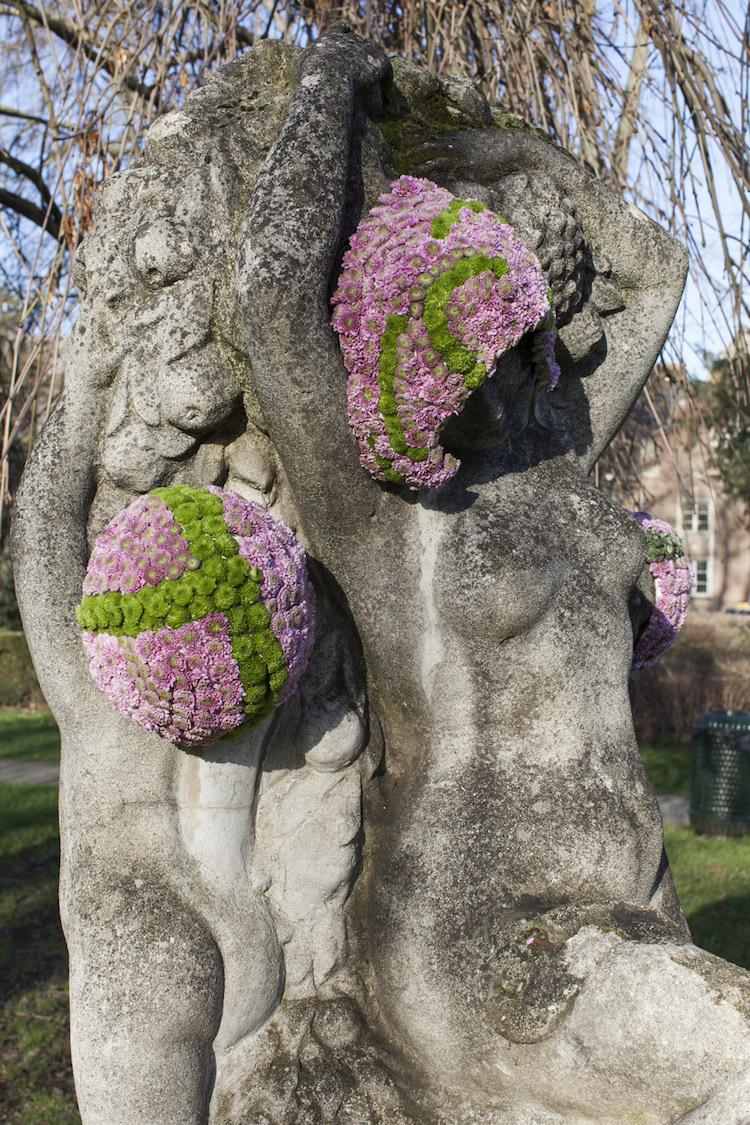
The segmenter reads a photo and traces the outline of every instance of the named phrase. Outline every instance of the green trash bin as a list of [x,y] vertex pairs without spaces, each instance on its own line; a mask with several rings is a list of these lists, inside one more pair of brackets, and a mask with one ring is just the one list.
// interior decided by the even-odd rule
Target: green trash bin
[[729,710],[715,708],[697,718],[693,728],[693,769],[689,818],[691,826],[698,832],[717,835],[737,835],[750,834],[750,712],[743,710]]

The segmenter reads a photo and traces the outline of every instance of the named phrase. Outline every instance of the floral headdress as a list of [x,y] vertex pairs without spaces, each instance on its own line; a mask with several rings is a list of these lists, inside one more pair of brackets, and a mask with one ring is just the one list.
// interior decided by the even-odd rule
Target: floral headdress
[[492,371],[498,357],[531,332],[538,381],[551,391],[560,375],[554,356],[554,325],[549,290],[537,258],[527,250],[513,230],[481,202],[461,200],[427,180],[403,175],[359,226],[349,243],[334,300],[333,327],[338,332],[348,372],[349,421],[359,442],[361,462],[374,478],[418,489],[438,487],[454,475],[460,463],[440,446],[439,430]]

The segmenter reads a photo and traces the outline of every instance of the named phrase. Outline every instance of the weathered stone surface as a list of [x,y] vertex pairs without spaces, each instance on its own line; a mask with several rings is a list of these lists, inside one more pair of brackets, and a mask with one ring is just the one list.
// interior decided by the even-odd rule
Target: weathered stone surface
[[[143,159],[102,187],[95,226],[76,258],[76,277],[86,296],[71,344],[63,401],[34,451],[17,504],[14,541],[19,596],[37,672],[63,733],[61,910],[71,956],[71,1004],[76,1081],[84,1125],[292,1125],[306,1123],[501,1125],[614,1123],[741,1125],[750,1115],[749,975],[692,947],[664,857],[659,809],[638,758],[627,690],[634,641],[654,599],[640,526],[593,488],[586,475],[627,414],[663,344],[683,285],[686,256],[674,241],[536,132],[492,113],[472,84],[434,79],[337,27],[305,52],[268,41],[218,73],[149,131]],[[93,535],[138,492],[174,481],[222,484],[264,504],[296,531],[308,549],[320,607],[315,653],[297,694],[264,723],[233,741],[188,754],[113,713],[89,679],[73,615]],[[559,311],[561,382],[550,397],[539,393],[522,348],[509,353],[444,436],[464,464],[442,491],[416,496],[376,483],[362,470],[346,419],[345,372],[327,305],[346,238],[398,172],[419,174],[503,212],[541,259]]]

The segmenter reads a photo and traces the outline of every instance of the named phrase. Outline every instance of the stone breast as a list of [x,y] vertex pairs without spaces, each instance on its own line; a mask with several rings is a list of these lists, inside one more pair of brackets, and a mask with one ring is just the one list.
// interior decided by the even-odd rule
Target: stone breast
[[644,563],[644,538],[635,520],[601,494],[575,467],[560,461],[531,467],[522,474],[510,474],[471,488],[475,496],[458,511],[450,511],[453,497],[448,492],[434,514],[441,527],[432,590],[437,616],[461,636],[494,645],[532,629],[554,605],[564,604],[583,619],[588,615],[587,601],[605,599],[626,602]]

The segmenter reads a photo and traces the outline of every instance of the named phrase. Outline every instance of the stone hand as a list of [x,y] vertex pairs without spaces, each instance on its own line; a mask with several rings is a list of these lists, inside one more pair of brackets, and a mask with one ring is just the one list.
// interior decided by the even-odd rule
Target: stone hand
[[380,86],[391,77],[391,64],[382,49],[353,32],[345,23],[337,22],[330,26],[317,41],[305,50],[300,61],[299,72],[301,80],[319,75],[331,83],[340,86],[343,79],[348,78],[352,81],[356,92],[364,96],[368,109],[376,110],[380,105]]

